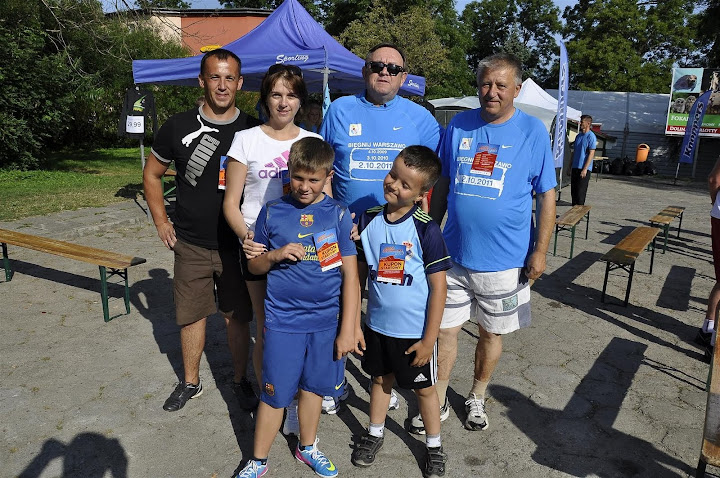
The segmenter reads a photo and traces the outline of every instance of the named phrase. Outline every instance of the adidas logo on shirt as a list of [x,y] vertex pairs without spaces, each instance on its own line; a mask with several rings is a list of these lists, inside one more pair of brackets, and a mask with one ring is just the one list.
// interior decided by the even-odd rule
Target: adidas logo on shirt
[[414,383],[423,382],[423,381],[427,381],[427,379],[422,372],[414,379]]
[[287,160],[289,155],[289,151],[287,151],[282,153],[279,157],[275,158],[270,162],[264,165],[265,169],[261,169],[258,173],[258,177],[262,179],[272,178],[276,178],[280,177],[280,171],[288,168],[287,164]]

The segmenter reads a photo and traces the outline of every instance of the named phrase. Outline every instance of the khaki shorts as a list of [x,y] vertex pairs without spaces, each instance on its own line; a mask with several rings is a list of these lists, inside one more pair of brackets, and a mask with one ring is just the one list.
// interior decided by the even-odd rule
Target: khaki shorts
[[[239,249],[211,250],[177,240],[174,249],[174,296],[176,312],[176,322],[181,326],[193,323],[219,310],[225,317],[246,322],[252,321],[252,308],[248,292],[241,273],[239,255]],[[217,306],[215,291],[217,287]]]
[[530,291],[529,282],[522,269],[518,268],[495,272],[481,272],[468,269],[454,262],[453,267],[447,271],[447,298],[440,328],[453,328],[474,317],[485,331],[496,334],[506,334],[530,325],[531,320],[530,307]]

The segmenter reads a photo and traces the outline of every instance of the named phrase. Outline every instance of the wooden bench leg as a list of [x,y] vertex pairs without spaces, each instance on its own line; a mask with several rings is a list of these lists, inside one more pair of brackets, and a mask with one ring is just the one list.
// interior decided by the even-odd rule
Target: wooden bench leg
[[3,265],[5,271],[6,281],[9,282],[12,278],[13,274],[8,256],[7,245],[6,243],[2,243]]
[[122,272],[118,271],[118,275],[119,273],[123,278],[124,276],[125,288],[125,294],[124,298],[126,310],[126,313],[129,314],[130,312],[130,294],[128,280],[128,275],[127,268],[122,271]]
[[707,464],[702,458],[700,458],[697,467],[695,477],[698,478],[703,478],[705,475],[706,468]]
[[108,293],[107,281],[106,266],[99,266],[101,282],[101,297],[103,309],[104,322],[109,322],[110,320],[109,316]]
[[605,275],[602,292],[601,298],[601,302],[604,302],[605,300],[606,288],[609,274],[610,266],[610,261],[606,262],[606,268]]
[[669,224],[665,224],[664,227],[664,243],[663,254],[665,254],[667,249],[667,245],[669,232]]
[[574,243],[575,237],[576,225],[573,225],[571,231],[571,244],[570,255],[570,259],[572,259],[574,250]]
[[682,220],[684,212],[684,210],[681,214],[680,212],[679,221],[678,230],[677,234],[677,238],[680,238],[680,234],[681,230]]
[[624,306],[627,307],[629,302],[629,298],[632,282],[633,275],[634,271],[635,263],[634,261],[630,266],[629,273],[628,283],[625,297]]
[[[103,313],[105,322],[112,320],[109,316],[108,291],[108,286],[107,282],[108,272],[104,266],[100,266],[101,284],[101,294],[103,305]],[[117,275],[124,279],[125,291],[124,296],[124,300],[126,312],[128,315],[130,312],[130,295],[127,268],[123,269],[115,269],[111,268],[109,274],[110,276]]]
[[656,246],[656,237],[654,237],[652,243],[651,260],[649,273],[652,274],[654,259],[655,252]]
[[589,226],[590,215],[590,211],[588,211],[586,215],[586,233],[585,240],[589,239],[588,238]]

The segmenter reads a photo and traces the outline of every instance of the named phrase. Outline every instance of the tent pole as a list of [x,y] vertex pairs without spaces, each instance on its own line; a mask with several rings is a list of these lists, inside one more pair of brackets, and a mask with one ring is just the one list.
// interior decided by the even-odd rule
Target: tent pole
[[[145,161],[144,148],[144,144],[143,139],[140,139],[140,153],[142,170],[141,175],[141,177],[143,172],[144,174]],[[152,223],[152,218],[149,206],[146,200],[147,216],[148,222]]]
[[[563,185],[562,182],[563,177],[564,159],[560,167],[558,186],[558,193],[555,201],[560,201],[562,192]],[[551,142],[554,143],[555,139],[555,130],[557,127],[557,114],[553,118],[550,129]],[[556,146],[552,143],[553,148]]]

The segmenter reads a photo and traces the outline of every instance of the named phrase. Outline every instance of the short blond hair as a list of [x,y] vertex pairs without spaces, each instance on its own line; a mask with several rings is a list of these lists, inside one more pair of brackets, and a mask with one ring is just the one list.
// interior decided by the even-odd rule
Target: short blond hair
[[314,137],[306,137],[297,141],[291,146],[289,154],[288,167],[293,170],[304,170],[314,172],[325,169],[328,174],[333,168],[334,156],[334,151],[331,145],[320,138]]

